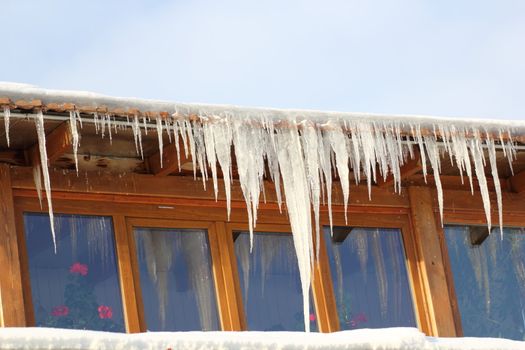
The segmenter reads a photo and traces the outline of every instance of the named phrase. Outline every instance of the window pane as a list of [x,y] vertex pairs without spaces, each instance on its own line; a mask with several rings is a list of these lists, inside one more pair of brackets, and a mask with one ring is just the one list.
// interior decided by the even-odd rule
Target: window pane
[[[488,233],[486,227],[472,226],[445,226],[445,233],[458,303],[462,321],[464,336],[500,337],[518,340],[525,340],[525,229],[517,229],[505,228],[502,237],[498,229],[494,229],[490,235],[483,241],[483,237]],[[481,244],[472,244],[481,240]]]
[[121,332],[125,330],[113,237],[112,220],[108,217],[68,215],[55,215],[55,224],[57,243],[57,251],[55,255],[48,216],[43,214],[25,213],[24,218],[32,297],[36,326],[113,331]]
[[[235,250],[239,272],[239,276],[247,322],[248,330],[271,331],[295,331],[304,330],[303,302],[301,285],[296,256],[293,244],[292,235],[288,233],[270,233],[254,232],[253,251],[250,253],[250,241],[248,232],[234,232],[235,242]],[[317,331],[316,317],[313,310],[310,315],[311,322],[310,327],[312,331]]]
[[412,300],[410,287],[408,279],[401,233],[399,229],[385,229],[338,227],[333,227],[333,236],[331,236],[330,229],[325,227],[324,231],[340,325],[341,330],[364,328],[376,328],[405,326],[416,327],[415,315]]
[[138,260],[140,272],[140,279],[147,329],[153,331],[162,331],[219,330],[219,325],[214,282],[212,274],[210,252],[206,230],[135,228],[135,238],[138,254]]

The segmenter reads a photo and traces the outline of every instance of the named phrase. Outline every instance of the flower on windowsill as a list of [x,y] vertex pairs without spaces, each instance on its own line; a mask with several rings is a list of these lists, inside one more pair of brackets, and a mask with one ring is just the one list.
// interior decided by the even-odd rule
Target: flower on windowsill
[[368,321],[366,315],[362,312],[361,312],[356,315],[350,320],[350,324],[352,327],[356,327],[357,326],[361,323],[365,323]]
[[63,305],[59,306],[57,306],[53,308],[51,314],[56,317],[67,316],[69,312],[69,308],[67,306]]
[[109,306],[104,305],[100,305],[98,308],[99,318],[102,319],[108,319],[112,318],[112,308]]
[[71,274],[78,274],[84,276],[86,276],[88,272],[88,267],[87,265],[77,262],[72,265],[71,265],[69,270]]

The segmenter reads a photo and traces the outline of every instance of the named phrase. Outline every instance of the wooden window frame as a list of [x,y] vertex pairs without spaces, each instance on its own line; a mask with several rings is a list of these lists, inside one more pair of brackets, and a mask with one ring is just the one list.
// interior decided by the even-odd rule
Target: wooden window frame
[[206,230],[210,253],[210,258],[212,273],[214,280],[214,293],[218,310],[219,324],[222,330],[231,330],[231,320],[229,319],[228,306],[225,295],[223,286],[224,280],[222,274],[221,262],[219,250],[219,242],[217,236],[216,226],[214,222],[182,220],[147,218],[126,217],[126,226],[127,240],[129,243],[129,253],[131,257],[131,267],[132,273],[130,277],[133,281],[135,297],[138,310],[138,320],[140,331],[145,332],[147,327],[140,283],[140,279],[138,259],[134,234],[134,228],[138,227],[147,228],[174,229],[199,229]]
[[[132,274],[130,246],[126,221],[128,217],[214,222],[218,242],[226,309],[220,311],[224,330],[244,330],[239,302],[241,298],[236,290],[231,248],[228,242],[227,224],[232,223],[247,224],[246,208],[238,182],[232,184],[232,208],[229,222],[223,193],[216,202],[212,191],[202,191],[202,184],[192,179],[174,176],[162,177],[134,174],[121,177],[106,174],[91,175],[88,185],[83,176],[50,171],[53,188],[53,203],[56,213],[112,216],[113,220],[127,332],[137,332],[141,330],[136,300],[134,282],[123,277]],[[409,187],[399,195],[385,189],[373,187],[371,202],[366,187],[354,187],[348,209],[348,223],[345,222],[341,191],[334,182],[333,193],[333,225],[341,226],[400,228],[408,261],[409,276],[419,329],[430,336],[454,336],[460,333],[453,329],[459,323],[450,315],[444,315],[443,310],[451,307],[454,302],[449,273],[444,273],[447,264],[437,206],[435,190],[427,187]],[[20,212],[26,211],[47,213],[47,208],[39,205],[30,169],[2,167],[3,191],[7,198],[13,198],[11,215],[8,200],[4,201],[6,209],[3,213],[8,219],[12,215],[17,234],[15,240],[23,239],[23,227]],[[17,293],[11,293],[13,305],[3,302],[3,326],[20,326],[31,325],[31,309],[27,304],[29,289],[24,287],[28,277],[22,245],[18,241],[11,249],[7,262],[16,282],[18,270],[21,286],[16,288],[24,298],[16,299]],[[325,254],[325,245],[321,242],[321,263],[314,265],[313,278],[314,300],[319,319],[324,317],[322,332],[338,331],[338,322],[333,321],[336,309],[330,272]],[[444,195],[445,223],[449,223],[453,213],[462,213],[456,223],[468,223],[468,212],[481,221],[483,209],[479,196],[473,196],[467,191],[447,190]],[[286,213],[280,214],[271,183],[266,185],[267,202],[259,205],[257,227],[265,224],[290,225]],[[505,223],[509,224],[524,216],[525,210],[522,197],[507,192],[504,197]],[[321,225],[328,225],[327,206],[321,206]],[[3,240],[0,249],[0,259],[4,256],[9,243]],[[424,205],[420,205],[419,197],[424,197]],[[8,238],[12,231],[6,230]],[[0,280],[1,285],[9,282]]]

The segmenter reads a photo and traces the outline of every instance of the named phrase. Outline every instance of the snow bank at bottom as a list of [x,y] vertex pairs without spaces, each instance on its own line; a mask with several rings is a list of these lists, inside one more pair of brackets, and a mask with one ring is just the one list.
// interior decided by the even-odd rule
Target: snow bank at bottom
[[44,328],[0,328],[0,349],[103,349],[152,349],[175,350],[198,349],[284,349],[288,350],[301,349],[336,349],[382,350],[393,349],[397,350],[418,349],[442,350],[461,349],[514,349],[525,350],[525,342],[488,338],[429,338],[415,328],[367,329],[337,332],[328,334],[292,332],[155,332],[136,334],[123,334],[91,331]]

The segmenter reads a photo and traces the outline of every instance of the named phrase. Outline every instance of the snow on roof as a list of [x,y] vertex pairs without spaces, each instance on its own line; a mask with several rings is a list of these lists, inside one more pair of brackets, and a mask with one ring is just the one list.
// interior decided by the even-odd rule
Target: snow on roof
[[491,338],[438,338],[428,337],[414,328],[365,329],[330,333],[274,332],[152,332],[136,334],[125,334],[78,330],[71,330],[47,328],[0,328],[0,348],[5,349],[76,349],[80,350],[101,349],[160,349],[164,350],[207,349],[316,349],[379,350],[383,349],[400,350],[424,349],[433,350],[485,350],[516,350],[525,348],[524,342]]
[[20,100],[41,100],[44,105],[69,103],[78,106],[95,108],[104,106],[110,110],[120,109],[137,110],[143,113],[150,112],[154,113],[165,112],[172,113],[177,112],[187,115],[220,115],[227,114],[240,117],[249,116],[253,118],[262,116],[276,120],[285,120],[291,117],[296,117],[300,120],[307,119],[321,123],[337,118],[343,120],[353,121],[365,119],[369,121],[385,122],[416,123],[423,128],[433,128],[435,124],[450,123],[458,127],[469,127],[473,125],[483,128],[490,132],[498,132],[503,129],[511,129],[514,135],[525,135],[525,120],[519,121],[513,121],[465,118],[455,118],[415,115],[391,115],[381,114],[291,109],[282,109],[251,107],[243,107],[231,105],[196,104],[134,98],[113,97],[91,92],[44,89],[33,85],[8,82],[0,82],[0,98],[8,98],[14,102]]

